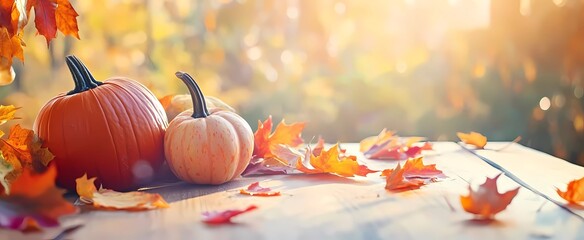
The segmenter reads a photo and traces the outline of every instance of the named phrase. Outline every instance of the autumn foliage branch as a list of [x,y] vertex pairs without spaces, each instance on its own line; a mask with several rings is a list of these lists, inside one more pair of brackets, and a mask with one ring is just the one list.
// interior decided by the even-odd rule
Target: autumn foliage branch
[[[48,45],[52,39],[56,38],[57,30],[66,35],[70,35],[79,39],[77,19],[78,14],[68,0],[2,0],[0,3],[0,74],[7,74],[11,76],[10,72],[12,64],[13,58],[17,58],[24,62],[23,47],[27,45],[23,42],[23,32],[25,27],[28,23],[31,16],[31,9],[34,13],[34,21],[38,34],[45,37]],[[8,81],[2,80],[0,84],[4,85],[12,82],[12,76]]]

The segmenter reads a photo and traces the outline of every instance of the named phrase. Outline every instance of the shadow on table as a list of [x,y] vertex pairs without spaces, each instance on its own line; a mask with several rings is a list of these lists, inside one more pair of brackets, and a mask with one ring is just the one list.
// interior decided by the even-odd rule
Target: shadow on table
[[347,178],[329,174],[313,174],[309,175],[303,174],[293,174],[291,175],[275,175],[256,177],[242,177],[221,185],[210,185],[192,184],[184,182],[178,182],[149,187],[141,189],[142,191],[161,194],[164,198],[169,203],[216,193],[226,191],[235,191],[246,187],[253,182],[272,181],[280,181],[286,183],[275,187],[280,190],[287,191],[299,188],[325,185],[330,184],[370,185],[375,182],[364,178],[360,179]]

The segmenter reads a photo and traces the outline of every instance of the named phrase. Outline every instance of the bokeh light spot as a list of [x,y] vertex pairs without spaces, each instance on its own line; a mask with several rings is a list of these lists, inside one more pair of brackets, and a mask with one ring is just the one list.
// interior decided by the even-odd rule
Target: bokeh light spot
[[549,109],[551,106],[551,102],[549,98],[548,97],[544,97],[540,99],[539,104],[540,109],[545,111]]

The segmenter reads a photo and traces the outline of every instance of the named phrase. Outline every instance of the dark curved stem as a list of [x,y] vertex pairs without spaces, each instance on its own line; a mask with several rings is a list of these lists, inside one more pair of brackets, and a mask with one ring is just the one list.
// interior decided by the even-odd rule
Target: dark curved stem
[[77,57],[72,55],[71,57],[72,57],[76,65],[80,70],[83,74],[84,78],[84,82],[85,81],[87,86],[92,89],[103,84],[103,83],[98,81],[93,77],[91,73],[88,69]]
[[210,115],[207,108],[204,96],[198,85],[194,79],[187,73],[183,72],[176,72],[175,75],[184,82],[188,89],[190,93],[192,99],[193,105],[193,113],[192,118],[204,118]]
[[71,95],[85,91],[89,89],[83,79],[83,76],[80,70],[79,70],[74,62],[73,58],[71,56],[67,56],[66,59],[66,63],[72,75],[73,79],[75,83],[75,88],[67,93],[67,95]]

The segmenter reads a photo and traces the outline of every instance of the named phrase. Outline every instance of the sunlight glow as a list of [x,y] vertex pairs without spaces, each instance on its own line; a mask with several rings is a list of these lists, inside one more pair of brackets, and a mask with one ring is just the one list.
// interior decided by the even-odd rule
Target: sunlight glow
[[253,47],[249,49],[248,49],[246,53],[249,59],[252,60],[259,60],[262,55],[262,50],[258,47]]
[[544,97],[540,99],[539,105],[540,109],[544,110],[544,111],[548,110],[551,106],[551,102],[549,98],[548,97]]
[[525,16],[529,16],[531,13],[531,0],[521,0],[520,3],[520,11],[521,15]]
[[296,7],[289,7],[286,12],[286,13],[288,17],[288,18],[293,19],[297,19],[299,15],[299,9]]
[[346,5],[342,2],[336,2],[334,6],[334,9],[337,14],[341,15],[345,13],[346,9]]
[[574,90],[574,96],[579,99],[583,97],[584,95],[584,89],[582,87],[578,86],[576,86]]
[[559,7],[563,7],[566,3],[566,0],[552,0],[555,5]]

